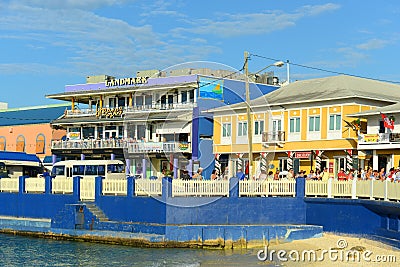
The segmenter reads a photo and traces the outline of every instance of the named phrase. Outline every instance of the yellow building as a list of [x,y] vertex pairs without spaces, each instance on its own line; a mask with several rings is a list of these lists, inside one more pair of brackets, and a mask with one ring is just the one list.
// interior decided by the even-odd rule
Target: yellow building
[[[257,176],[263,168],[274,171],[278,170],[285,171],[292,167],[297,172],[301,170],[309,171],[327,167],[331,176],[335,176],[340,168],[347,170],[359,167],[357,147],[358,135],[357,131],[366,132],[366,123],[348,115],[390,105],[396,103],[400,100],[400,86],[372,80],[341,75],[337,76],[295,82],[274,91],[250,102],[251,111],[253,163],[250,174]],[[227,160],[224,167],[229,171],[229,176],[233,176],[241,165],[248,166],[249,148],[247,127],[248,123],[246,104],[242,103],[211,110],[214,114],[214,153]]]

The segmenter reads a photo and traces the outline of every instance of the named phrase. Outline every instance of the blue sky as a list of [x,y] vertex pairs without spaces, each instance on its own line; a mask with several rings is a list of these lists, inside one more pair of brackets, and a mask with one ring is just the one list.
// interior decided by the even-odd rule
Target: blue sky
[[[0,4],[0,71],[1,87],[0,102],[8,102],[10,108],[58,103],[59,101],[46,99],[44,95],[64,92],[64,85],[85,83],[86,76],[106,74],[118,77],[132,77],[139,70],[168,68],[173,65],[190,61],[207,61],[221,63],[236,69],[242,68],[244,50],[252,54],[249,64],[250,71],[256,71],[274,62],[270,59],[288,60],[292,63],[322,69],[396,82],[400,81],[399,55],[400,33],[400,2],[396,0],[374,1],[369,0],[327,1],[283,1],[269,0],[225,1],[193,1],[167,0],[151,1],[107,0],[21,0],[17,1],[3,0]],[[332,73],[291,65],[290,70],[290,80],[297,80],[328,76]],[[281,80],[286,80],[286,68],[272,69]]]

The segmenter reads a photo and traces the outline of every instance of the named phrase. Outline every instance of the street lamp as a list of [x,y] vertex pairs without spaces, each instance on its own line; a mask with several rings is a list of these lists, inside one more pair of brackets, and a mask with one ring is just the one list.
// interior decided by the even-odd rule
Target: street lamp
[[[246,102],[247,124],[248,147],[249,153],[249,168],[248,174],[249,180],[252,176],[253,160],[252,139],[253,135],[252,124],[252,120],[250,106],[250,96],[249,81],[248,62],[249,58],[249,54],[246,50],[244,53],[244,60],[245,80],[245,84]],[[274,63],[270,65],[269,65],[255,73],[253,74],[257,74],[272,66],[281,67],[285,64],[281,61],[278,61]]]

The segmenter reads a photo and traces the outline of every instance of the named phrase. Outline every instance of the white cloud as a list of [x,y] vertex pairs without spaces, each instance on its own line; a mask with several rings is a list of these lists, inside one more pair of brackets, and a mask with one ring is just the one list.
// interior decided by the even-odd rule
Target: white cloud
[[318,15],[328,11],[336,10],[341,7],[338,5],[329,3],[324,5],[305,6],[292,13],[286,13],[282,11],[267,11],[249,14],[232,14],[226,13],[218,14],[214,17],[219,19],[212,20],[210,19],[200,19],[192,20],[186,19],[185,22],[193,26],[191,27],[181,27],[173,30],[176,34],[185,32],[189,32],[199,34],[211,34],[223,37],[231,37],[245,35],[251,35],[268,33],[289,27],[294,26],[298,20],[305,17]]
[[363,44],[358,44],[356,47],[359,49],[364,50],[368,50],[379,49],[384,47],[390,42],[386,40],[379,39],[373,38],[375,39],[371,39],[366,42],[362,43]]
[[101,7],[105,6],[109,6],[121,4],[128,1],[124,0],[64,0],[60,1],[54,0],[15,0],[10,2],[15,4],[28,6],[47,9],[71,9],[92,10]]

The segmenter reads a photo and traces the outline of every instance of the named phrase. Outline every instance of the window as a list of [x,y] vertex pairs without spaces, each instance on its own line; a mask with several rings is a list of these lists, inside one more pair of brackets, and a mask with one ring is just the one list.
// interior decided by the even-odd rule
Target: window
[[152,95],[146,95],[145,98],[145,104],[147,107],[151,107],[152,105]]
[[118,107],[125,107],[126,100],[125,97],[120,96],[119,98],[118,96]]
[[309,119],[309,131],[312,132],[316,131],[320,131],[320,116],[310,116]]
[[330,131],[339,130],[341,129],[341,115],[339,114],[333,114],[329,116],[329,129]]
[[115,108],[116,106],[116,98],[109,98],[109,108]]
[[181,94],[181,101],[182,103],[186,103],[187,101],[187,91],[182,91]]
[[222,136],[225,137],[231,137],[231,123],[223,123],[222,128],[223,129]]
[[261,135],[264,130],[264,121],[255,121],[255,133],[253,134],[257,135]]
[[16,151],[19,152],[25,152],[25,137],[23,135],[19,135],[16,140]]
[[42,134],[38,134],[36,138],[36,153],[39,154],[44,154],[45,152],[45,136]]
[[82,128],[83,138],[85,139],[94,138],[95,134],[95,127],[84,127]]
[[247,134],[247,122],[239,122],[238,127],[238,136],[246,136]]
[[290,118],[289,131],[291,133],[299,133],[300,131],[300,117],[296,117],[294,118]]

